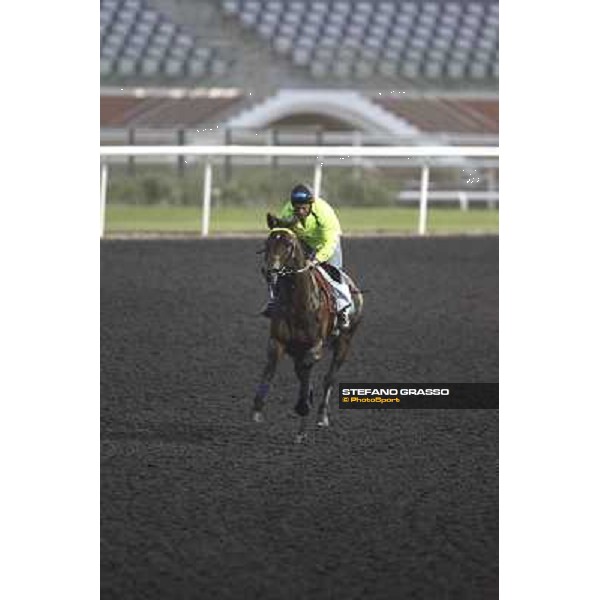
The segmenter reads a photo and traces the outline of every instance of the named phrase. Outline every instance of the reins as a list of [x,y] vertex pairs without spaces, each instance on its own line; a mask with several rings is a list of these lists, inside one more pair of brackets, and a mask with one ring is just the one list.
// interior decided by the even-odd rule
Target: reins
[[313,264],[308,264],[301,268],[297,269],[293,269],[289,267],[285,266],[285,265],[278,269],[269,269],[269,271],[277,273],[279,276],[283,277],[295,274],[303,273],[312,268]]

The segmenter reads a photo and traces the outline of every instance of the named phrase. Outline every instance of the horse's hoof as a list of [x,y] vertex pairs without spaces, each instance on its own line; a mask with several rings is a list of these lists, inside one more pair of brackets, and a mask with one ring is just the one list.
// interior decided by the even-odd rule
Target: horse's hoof
[[328,417],[326,416],[324,416],[318,420],[317,425],[320,427],[327,427],[330,425],[330,421]]
[[300,444],[300,443],[304,443],[307,439],[307,433],[305,432],[301,433],[298,433],[295,437],[295,443]]
[[263,417],[262,413],[258,412],[255,411],[253,414],[253,421],[256,423],[262,423],[264,420],[264,415]]

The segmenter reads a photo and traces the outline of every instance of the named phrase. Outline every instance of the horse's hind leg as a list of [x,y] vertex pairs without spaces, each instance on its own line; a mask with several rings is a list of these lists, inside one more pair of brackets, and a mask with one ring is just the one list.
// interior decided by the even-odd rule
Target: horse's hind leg
[[279,342],[271,338],[268,343],[267,356],[267,363],[263,371],[259,385],[257,387],[253,404],[253,420],[260,423],[263,419],[262,412],[267,394],[269,390],[271,382],[274,376],[278,362],[282,355],[284,350],[283,345]]
[[296,442],[301,442],[305,440],[307,436],[306,429],[308,416],[313,399],[313,394],[311,386],[310,378],[313,362],[307,363],[304,359],[296,358],[294,363],[295,371],[300,383],[300,388],[298,400],[295,406],[295,411],[300,417],[300,425],[299,430],[296,436]]
[[330,408],[329,404],[330,398],[333,388],[334,379],[337,372],[345,360],[350,347],[350,337],[342,335],[334,342],[332,359],[328,370],[324,378],[323,387],[323,399],[318,409],[318,419],[317,424],[322,427],[330,426]]

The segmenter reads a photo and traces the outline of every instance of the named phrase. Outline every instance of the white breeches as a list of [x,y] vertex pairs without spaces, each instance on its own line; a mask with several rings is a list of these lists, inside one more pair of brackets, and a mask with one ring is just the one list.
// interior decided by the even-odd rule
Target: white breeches
[[[347,283],[339,283],[330,277],[326,270],[320,267],[317,267],[321,273],[331,285],[334,291],[336,302],[336,311],[339,312],[349,306],[353,306],[352,298],[349,287]],[[342,272],[342,280],[344,280],[344,276]]]

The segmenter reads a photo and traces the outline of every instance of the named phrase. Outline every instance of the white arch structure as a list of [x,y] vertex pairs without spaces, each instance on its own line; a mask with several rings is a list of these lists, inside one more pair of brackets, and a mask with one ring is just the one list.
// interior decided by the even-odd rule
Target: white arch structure
[[107,157],[115,156],[206,156],[204,168],[203,212],[201,234],[205,237],[209,232],[212,178],[212,166],[211,157],[222,156],[250,156],[311,157],[315,158],[314,182],[314,191],[317,196],[320,191],[322,175],[322,164],[320,160],[325,157],[413,157],[420,158],[422,162],[418,234],[422,235],[426,234],[428,188],[429,184],[429,168],[428,159],[444,157],[482,157],[495,158],[499,157],[499,147],[479,146],[258,146],[218,145],[214,146],[100,146],[101,166],[101,184],[100,200],[101,222],[100,235],[104,236],[106,196],[108,173]]
[[348,123],[353,129],[373,134],[385,134],[412,138],[421,132],[405,120],[384,109],[357,92],[344,90],[281,90],[273,96],[234,117],[228,121],[227,126],[233,128],[262,129],[268,128],[271,124],[284,118],[307,113],[324,115]]

